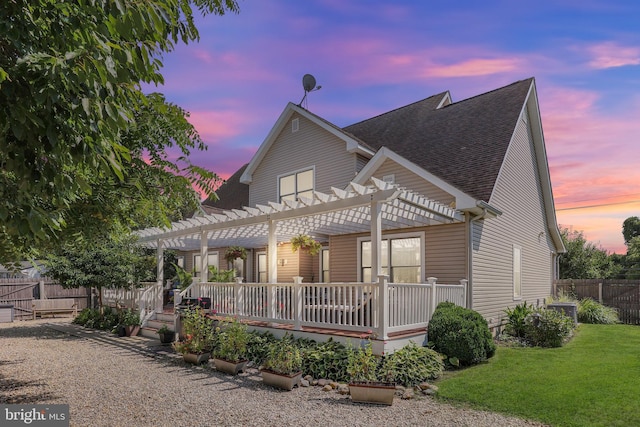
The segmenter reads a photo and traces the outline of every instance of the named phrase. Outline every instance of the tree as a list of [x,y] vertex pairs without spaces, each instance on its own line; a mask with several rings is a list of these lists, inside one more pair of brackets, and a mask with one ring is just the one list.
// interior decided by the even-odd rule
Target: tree
[[640,236],[636,236],[631,238],[627,244],[627,251],[626,262],[627,270],[626,279],[640,279]]
[[640,218],[636,216],[633,216],[626,219],[623,223],[623,229],[622,231],[624,239],[626,245],[629,245],[630,241],[634,238],[640,236]]
[[112,235],[110,239],[103,239],[99,244],[83,242],[79,243],[75,242],[63,246],[54,253],[48,254],[45,260],[48,275],[56,280],[65,288],[94,287],[98,288],[99,303],[102,307],[102,289],[107,288],[122,288],[129,289],[135,287],[141,282],[153,278],[153,269],[155,265],[155,258],[143,248],[136,244],[136,237],[129,235]]
[[616,277],[622,266],[615,264],[608,254],[606,250],[599,248],[593,243],[589,242],[585,239],[582,231],[573,231],[568,228],[560,227],[561,235],[567,252],[559,255],[559,267],[561,279],[572,279],[607,278]]
[[[172,50],[179,41],[186,43],[199,39],[194,20],[194,8],[204,14],[222,14],[239,10],[235,0],[124,0],[114,1],[98,0],[89,2],[65,0],[5,0],[0,4],[0,262],[17,256],[31,245],[51,239],[67,227],[70,206],[84,204],[95,195],[95,184],[102,179],[130,184],[141,178],[129,176],[136,168],[130,164],[137,148],[127,136],[141,128],[137,121],[145,108],[158,108],[141,90],[141,83],[163,83],[161,55]],[[196,184],[206,183],[197,174],[185,177]],[[213,192],[213,188],[205,186],[205,192]],[[157,141],[165,147],[169,141]],[[94,205],[99,214],[101,205]]]

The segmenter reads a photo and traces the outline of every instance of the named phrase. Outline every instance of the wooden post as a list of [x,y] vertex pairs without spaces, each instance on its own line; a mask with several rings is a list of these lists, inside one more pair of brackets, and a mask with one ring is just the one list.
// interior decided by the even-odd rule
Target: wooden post
[[39,293],[40,299],[45,299],[47,298],[45,290],[45,282],[42,280],[40,280],[39,283]]
[[155,295],[155,310],[158,314],[163,312],[164,294],[164,255],[163,240],[158,238],[157,243],[157,279],[158,295]]
[[297,282],[293,284],[294,300],[294,329],[298,331],[302,329],[301,325],[303,308],[303,286],[301,282]]
[[379,274],[378,277],[378,290],[379,294],[377,312],[378,310],[378,339],[383,340],[389,339],[388,334],[387,326],[389,315],[388,292],[388,275]]
[[468,306],[468,293],[467,295],[468,289],[468,280],[466,279],[462,279],[461,278],[460,283],[464,288],[463,289],[463,301],[465,305],[464,306],[466,309]]
[[603,304],[603,283],[601,282],[599,282],[598,287],[598,300],[600,304]]
[[429,319],[430,319],[434,312],[437,305],[436,298],[437,295],[436,290],[437,283],[437,278],[433,277],[428,277],[427,280],[431,288],[431,295],[429,303]]

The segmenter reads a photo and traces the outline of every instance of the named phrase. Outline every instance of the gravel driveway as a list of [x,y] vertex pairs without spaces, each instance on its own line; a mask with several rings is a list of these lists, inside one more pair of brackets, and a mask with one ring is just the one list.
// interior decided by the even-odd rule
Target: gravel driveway
[[349,397],[333,392],[323,392],[320,387],[297,388],[290,392],[282,392],[263,386],[258,371],[251,369],[247,373],[232,377],[208,368],[188,366],[157,341],[141,337],[119,338],[107,333],[85,329],[69,323],[69,319],[47,319],[0,324],[0,403],[61,403],[70,405],[71,426],[305,426],[312,425],[347,426],[538,426],[542,424],[487,412],[456,408],[425,397],[414,400],[395,399],[393,406],[383,407],[352,403]]

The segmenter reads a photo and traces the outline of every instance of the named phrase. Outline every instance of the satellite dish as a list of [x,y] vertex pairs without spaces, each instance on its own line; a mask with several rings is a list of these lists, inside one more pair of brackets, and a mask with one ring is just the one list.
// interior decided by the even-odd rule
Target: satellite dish
[[316,80],[314,76],[310,74],[305,74],[303,77],[302,81],[305,92],[309,92],[313,90],[316,86]]

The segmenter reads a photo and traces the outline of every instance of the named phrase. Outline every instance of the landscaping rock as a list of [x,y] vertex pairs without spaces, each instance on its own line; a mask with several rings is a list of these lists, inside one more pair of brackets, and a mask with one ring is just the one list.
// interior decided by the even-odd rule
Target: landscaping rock
[[311,385],[315,386],[319,385],[319,381],[315,379],[311,381]]
[[331,391],[334,389],[330,386],[332,385],[327,384],[322,387],[323,392],[324,391]]
[[412,399],[415,397],[413,389],[409,388],[405,390],[401,397],[402,399],[407,400]]
[[326,379],[319,379],[317,383],[319,386],[323,387],[328,384],[329,384],[330,381]]
[[403,396],[403,395],[405,391],[405,387],[398,385],[396,385],[396,389],[395,394],[397,396]]
[[334,389],[337,389],[339,385],[337,382],[333,382],[333,381],[328,384]]
[[346,395],[350,393],[349,388],[347,384],[339,384],[337,388],[338,393],[342,395]]
[[309,387],[310,385],[309,381],[305,379],[302,379],[300,382],[300,386],[303,387]]
[[305,375],[307,376],[303,376],[305,377],[303,378],[309,382],[312,382],[313,380],[313,376],[309,375]]

